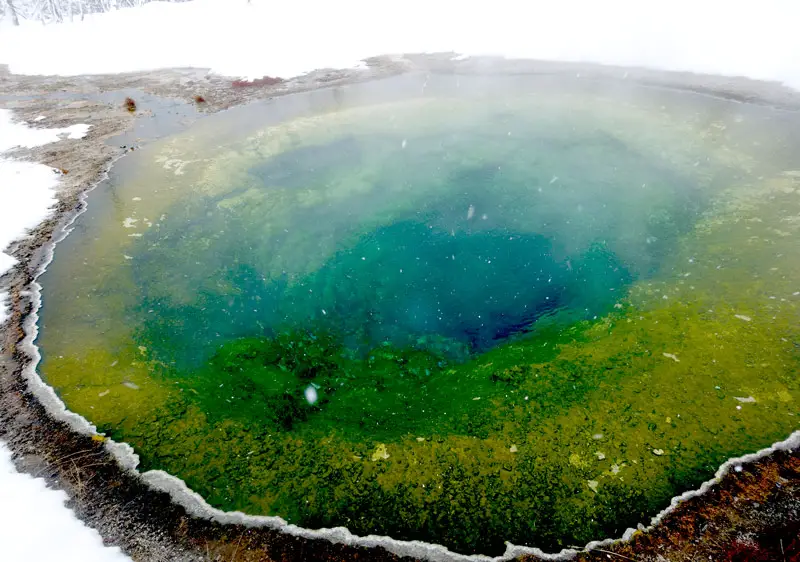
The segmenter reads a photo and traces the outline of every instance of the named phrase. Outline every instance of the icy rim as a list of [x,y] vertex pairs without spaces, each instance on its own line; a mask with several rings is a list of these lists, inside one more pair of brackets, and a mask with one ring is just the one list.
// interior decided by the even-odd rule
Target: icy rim
[[[310,539],[324,539],[336,544],[366,547],[380,547],[398,556],[409,556],[435,561],[507,561],[523,555],[531,555],[547,560],[569,560],[579,553],[629,540],[637,530],[647,531],[653,528],[684,501],[703,495],[732,470],[740,471],[742,465],[764,458],[777,451],[788,451],[800,448],[800,431],[795,431],[787,438],[759,451],[730,459],[720,466],[713,477],[699,487],[672,498],[669,505],[651,519],[647,526],[639,524],[638,529],[630,528],[620,537],[591,541],[581,549],[569,548],[556,553],[547,553],[536,547],[520,546],[507,543],[505,554],[497,557],[457,554],[440,545],[416,541],[404,541],[385,536],[356,536],[343,527],[314,530],[295,526],[276,516],[254,516],[239,512],[224,512],[209,505],[200,495],[189,488],[184,481],[163,471],[155,470],[142,473],[137,470],[139,459],[131,446],[103,437],[105,448],[122,469],[140,480],[153,490],[167,493],[174,503],[184,508],[188,514],[223,524],[236,524],[257,528],[267,528],[294,536]],[[102,175],[80,193],[77,208],[62,215],[51,238],[37,249],[39,263],[33,272],[31,282],[19,292],[32,303],[30,311],[22,314],[21,323],[24,336],[17,346],[17,357],[23,365],[22,374],[28,388],[53,419],[65,423],[78,434],[91,437],[100,435],[94,425],[83,417],[69,410],[53,389],[42,380],[37,371],[41,356],[38,347],[34,343],[38,334],[38,312],[42,304],[41,287],[37,280],[52,261],[56,245],[68,236],[76,219],[87,209],[87,197],[96,187],[108,179],[110,170],[122,154],[111,160]],[[722,91],[720,97],[737,100],[754,101],[746,96],[739,97]],[[714,96],[714,91],[690,86],[683,89]],[[654,85],[645,80],[643,85]],[[626,71],[623,79],[629,78]]]

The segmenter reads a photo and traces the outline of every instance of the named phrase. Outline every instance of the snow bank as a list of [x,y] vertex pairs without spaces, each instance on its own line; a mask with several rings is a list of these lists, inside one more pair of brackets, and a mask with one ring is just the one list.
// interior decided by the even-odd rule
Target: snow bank
[[[20,238],[30,229],[34,227],[46,217],[55,201],[54,189],[58,183],[58,176],[53,168],[41,164],[4,159],[2,153],[14,147],[34,147],[56,142],[64,138],[78,139],[84,137],[90,126],[81,124],[65,128],[43,129],[31,129],[23,123],[13,123],[11,111],[0,109],[0,202],[0,276],[9,271],[17,261],[3,251],[12,242]],[[7,294],[0,291],[0,324],[6,319],[6,306]]]
[[679,0],[652,2],[637,0],[565,0],[546,2],[515,0],[468,2],[461,0],[405,0],[391,4],[368,0],[289,0],[196,0],[185,4],[156,3],[86,17],[86,21],[45,26],[31,23],[0,33],[0,62],[9,64],[13,72],[27,74],[57,74],[110,73],[168,67],[207,67],[222,75],[256,77],[265,75],[291,77],[316,69],[353,67],[366,57],[384,54],[454,51],[466,55],[489,55],[639,66],[776,80],[800,89],[800,35],[795,28],[800,18],[800,3],[795,0],[763,0],[757,3],[722,0]]
[[16,147],[30,148],[59,141],[63,138],[76,139],[84,138],[89,129],[89,125],[79,124],[64,128],[44,129],[31,129],[24,123],[13,123],[10,111],[6,110],[0,110],[0,153]]
[[45,481],[17,472],[11,461],[11,453],[4,444],[0,442],[0,531],[0,559],[6,562],[41,561],[75,562],[118,562],[131,561],[116,547],[105,547],[98,532],[84,525],[64,503],[68,498],[65,492],[47,488]]

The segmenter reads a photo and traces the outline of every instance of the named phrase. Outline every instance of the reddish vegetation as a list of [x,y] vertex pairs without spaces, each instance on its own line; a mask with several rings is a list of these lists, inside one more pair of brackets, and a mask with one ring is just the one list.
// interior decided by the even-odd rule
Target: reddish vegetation
[[194,97],[194,101],[199,104],[206,103],[206,99],[201,95],[197,95],[195,96]]
[[251,81],[243,80],[236,80],[231,83],[234,88],[250,87],[259,86],[271,86],[279,84],[285,81],[282,78],[266,76]]
[[128,97],[126,97],[123,105],[124,105],[125,109],[130,112],[135,112],[137,108],[136,103],[132,98]]
[[[693,562],[697,560],[712,560],[716,562],[800,562],[800,451],[779,451],[766,458],[742,467],[742,472],[732,472],[705,494],[685,501],[666,517],[653,529],[643,533],[638,531],[629,542],[622,542],[580,554],[574,559],[578,562],[665,560],[672,562]],[[541,561],[538,557],[524,556],[519,559],[528,562]]]

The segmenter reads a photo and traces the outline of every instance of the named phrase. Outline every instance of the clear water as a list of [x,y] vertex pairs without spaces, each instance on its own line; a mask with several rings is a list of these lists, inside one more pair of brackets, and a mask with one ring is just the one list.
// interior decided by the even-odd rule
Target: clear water
[[70,405],[113,437],[133,443],[146,468],[162,468],[180,477],[217,507],[276,515],[303,526],[346,526],[354,532],[432,541],[463,552],[497,553],[507,541],[552,549],[619,534],[665,506],[670,497],[708,478],[725,458],[765,446],[797,428],[800,279],[798,163],[792,150],[800,130],[794,115],[687,94],[546,77],[463,77],[400,78],[297,96],[216,115],[125,160],[109,183],[97,190],[43,279],[42,373]]

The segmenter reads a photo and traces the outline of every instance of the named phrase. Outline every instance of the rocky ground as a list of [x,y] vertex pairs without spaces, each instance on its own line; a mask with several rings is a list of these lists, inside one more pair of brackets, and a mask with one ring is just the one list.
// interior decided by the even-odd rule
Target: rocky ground
[[[52,486],[66,490],[77,515],[100,532],[108,544],[118,545],[135,560],[152,561],[211,560],[391,560],[428,558],[445,559],[449,556],[410,545],[359,546],[299,536],[267,527],[226,524],[191,515],[166,494],[149,488],[135,472],[121,465],[100,437],[81,433],[59,415],[26,372],[36,353],[31,344],[35,295],[28,289],[48,260],[65,226],[82,208],[83,195],[103,179],[114,161],[148,141],[184,128],[207,113],[264,98],[411,72],[452,73],[527,73],[571,75],[580,80],[609,81],[629,80],[655,87],[680,89],[793,111],[800,110],[800,93],[774,84],[726,78],[585,65],[482,59],[453,60],[446,55],[381,57],[369,60],[363,69],[323,70],[286,81],[267,78],[248,84],[195,69],[178,69],[119,75],[67,77],[13,75],[0,66],[0,107],[13,110],[16,118],[30,122],[42,114],[47,128],[85,122],[91,126],[87,137],[32,149],[19,149],[10,156],[48,164],[62,173],[56,212],[11,249],[20,263],[0,284],[9,287],[12,301],[11,319],[0,331],[0,436],[15,453],[18,469],[47,479]],[[604,543],[574,555],[576,560],[768,560],[785,561],[800,560],[800,450],[796,445],[741,464],[741,470],[731,470],[704,493],[682,501],[652,528],[638,530],[625,541]],[[137,102],[137,111],[129,111],[123,102],[127,96]],[[518,560],[540,560],[536,555],[520,555]]]

